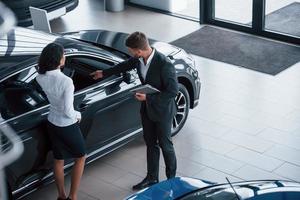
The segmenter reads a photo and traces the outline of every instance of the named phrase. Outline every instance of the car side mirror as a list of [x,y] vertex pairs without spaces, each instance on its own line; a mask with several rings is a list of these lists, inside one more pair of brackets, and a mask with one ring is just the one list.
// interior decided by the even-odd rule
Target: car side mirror
[[168,55],[167,57],[172,60],[174,60],[174,57],[172,55]]
[[130,72],[126,72],[122,74],[123,78],[123,81],[128,84],[132,83],[133,81],[134,83],[134,79],[132,79]]

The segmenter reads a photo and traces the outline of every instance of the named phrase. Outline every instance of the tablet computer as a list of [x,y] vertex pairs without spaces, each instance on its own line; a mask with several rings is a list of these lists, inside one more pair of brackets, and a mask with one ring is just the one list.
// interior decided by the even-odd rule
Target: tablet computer
[[159,93],[160,91],[152,86],[148,84],[144,85],[142,85],[138,87],[131,90],[129,90],[133,93],[139,93],[148,94]]

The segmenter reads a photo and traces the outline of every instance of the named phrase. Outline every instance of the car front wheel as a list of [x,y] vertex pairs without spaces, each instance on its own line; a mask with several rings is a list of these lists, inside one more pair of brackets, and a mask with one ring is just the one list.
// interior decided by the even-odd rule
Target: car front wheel
[[171,132],[172,136],[174,136],[181,130],[185,123],[189,112],[190,104],[190,99],[189,94],[186,88],[183,84],[179,83],[178,85],[179,91],[175,99],[175,101],[177,105],[177,112],[174,117],[172,123],[172,128]]

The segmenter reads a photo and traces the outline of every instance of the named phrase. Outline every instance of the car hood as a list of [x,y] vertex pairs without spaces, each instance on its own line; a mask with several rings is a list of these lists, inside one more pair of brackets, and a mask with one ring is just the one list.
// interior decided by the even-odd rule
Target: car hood
[[[73,32],[63,33],[64,37],[69,37],[96,44],[101,45],[103,45],[119,51],[128,55],[129,55],[129,53],[126,46],[125,45],[125,41],[129,34],[120,32],[116,32],[104,30],[86,30],[88,31],[83,31]],[[182,49],[164,42],[159,42],[155,40],[149,39],[149,42],[151,46],[152,46],[162,53],[167,56],[174,55],[180,51],[182,50]]]
[[212,183],[196,179],[184,177],[177,177],[172,179],[164,181],[163,181],[150,187],[144,189],[128,197],[127,200],[142,200],[151,199],[164,200],[175,199],[180,197],[183,195],[201,188],[209,186],[214,183]]

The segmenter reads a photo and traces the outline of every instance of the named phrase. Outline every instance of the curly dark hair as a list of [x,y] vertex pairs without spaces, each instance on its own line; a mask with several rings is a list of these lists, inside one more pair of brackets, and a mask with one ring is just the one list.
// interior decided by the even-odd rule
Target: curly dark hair
[[43,74],[44,74],[48,71],[54,70],[57,69],[64,54],[64,50],[63,46],[57,43],[50,43],[43,49],[41,54],[39,58],[38,69],[38,73]]

